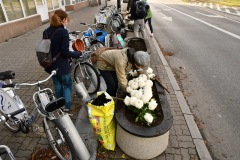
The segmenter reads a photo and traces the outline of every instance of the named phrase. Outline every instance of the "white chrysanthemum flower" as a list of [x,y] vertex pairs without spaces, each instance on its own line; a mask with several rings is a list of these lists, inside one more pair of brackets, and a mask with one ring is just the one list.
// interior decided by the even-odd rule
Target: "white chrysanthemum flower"
[[148,123],[152,123],[153,121],[153,116],[149,113],[145,113],[144,118]]
[[132,90],[130,93],[131,97],[137,97],[135,95],[137,94],[135,93],[139,91],[137,90]]
[[133,82],[130,87],[131,87],[133,90],[138,89],[139,85],[138,87],[138,82]]
[[147,70],[148,75],[149,74],[152,74],[153,73],[153,69],[149,67]]
[[144,104],[148,103],[152,97],[151,94],[147,94],[145,92],[142,96],[141,100],[142,100]]
[[130,104],[130,97],[126,96],[124,100],[125,105],[129,106]]
[[147,80],[146,82],[146,86],[152,87],[153,86],[153,82],[151,80]]
[[139,79],[139,80],[138,84],[140,88],[143,88],[146,84],[146,83],[143,79]]
[[156,76],[153,72],[152,74],[149,74],[149,78],[152,79]]
[[149,111],[150,110],[154,110],[157,106],[158,105],[155,99],[151,99],[151,100],[148,104]]
[[130,100],[130,105],[135,106],[135,103],[138,99],[135,97],[131,97]]
[[131,87],[127,87],[126,90],[128,93],[131,93],[133,89]]
[[148,80],[147,75],[143,74],[140,74],[139,77],[140,78],[144,80],[145,81],[147,81]]
[[148,86],[150,85],[145,85],[143,89],[143,92],[146,93],[151,93],[152,91],[152,87]]
[[128,86],[132,86],[130,85],[135,81],[131,80],[128,82]]
[[143,94],[141,91],[137,90],[136,91],[138,92],[135,92],[135,97],[139,99],[141,99]]
[[143,106],[143,101],[138,99],[135,101],[135,107],[139,109],[141,109]]
[[133,80],[134,82],[138,82],[139,80],[138,76],[137,78],[134,78]]

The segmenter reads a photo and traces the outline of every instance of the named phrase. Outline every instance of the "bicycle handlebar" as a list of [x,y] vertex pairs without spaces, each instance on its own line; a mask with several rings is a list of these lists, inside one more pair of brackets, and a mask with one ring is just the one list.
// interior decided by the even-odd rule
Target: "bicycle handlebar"
[[8,114],[4,114],[1,116],[0,117],[0,122],[5,121],[6,121],[10,118],[14,117],[14,116],[23,112],[27,109],[24,108],[22,108],[18,110]]
[[18,86],[32,86],[37,85],[43,83],[47,81],[54,75],[56,75],[57,70],[53,70],[49,76],[45,79],[44,80],[33,83],[25,83],[15,84]]
[[82,22],[79,23],[84,26],[88,26],[93,27],[91,26],[96,26],[96,24],[90,24]]

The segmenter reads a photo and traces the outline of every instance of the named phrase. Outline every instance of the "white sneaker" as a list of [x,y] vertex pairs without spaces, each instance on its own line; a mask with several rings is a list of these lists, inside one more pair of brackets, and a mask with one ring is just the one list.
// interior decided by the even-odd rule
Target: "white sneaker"
[[153,33],[152,34],[151,32],[150,37],[153,37]]

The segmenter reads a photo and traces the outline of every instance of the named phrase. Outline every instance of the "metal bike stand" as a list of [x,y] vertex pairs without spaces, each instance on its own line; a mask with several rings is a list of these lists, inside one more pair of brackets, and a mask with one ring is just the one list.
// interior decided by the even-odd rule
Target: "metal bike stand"
[[85,145],[76,128],[73,123],[68,114],[67,114],[58,119],[58,120],[65,129],[67,130],[68,134],[68,135],[72,141],[73,144],[77,155],[79,159],[83,160],[87,160],[91,157],[90,154]]

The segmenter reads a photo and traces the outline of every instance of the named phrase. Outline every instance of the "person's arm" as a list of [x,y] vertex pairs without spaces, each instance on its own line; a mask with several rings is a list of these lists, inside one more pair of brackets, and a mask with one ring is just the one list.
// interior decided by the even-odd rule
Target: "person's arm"
[[81,52],[69,51],[69,35],[66,29],[64,29],[62,37],[61,52],[62,55],[69,58],[79,58],[82,54]]
[[123,60],[125,59],[118,59],[115,63],[115,69],[117,77],[121,87],[125,92],[126,90],[127,85],[128,81],[127,79],[126,72],[127,62],[125,61]]

